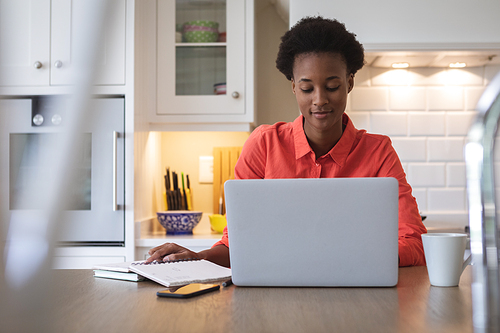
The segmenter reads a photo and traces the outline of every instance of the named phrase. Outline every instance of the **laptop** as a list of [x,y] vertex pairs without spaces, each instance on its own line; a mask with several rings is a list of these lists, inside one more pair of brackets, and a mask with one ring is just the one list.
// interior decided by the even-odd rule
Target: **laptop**
[[233,283],[239,286],[323,287],[388,287],[397,285],[398,275],[398,181],[394,178],[322,178],[318,179],[282,179],[228,180],[224,186],[230,257]]

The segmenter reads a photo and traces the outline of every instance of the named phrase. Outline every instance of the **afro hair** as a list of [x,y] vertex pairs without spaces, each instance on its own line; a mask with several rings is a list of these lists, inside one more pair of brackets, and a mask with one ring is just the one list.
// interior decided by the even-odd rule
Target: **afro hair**
[[313,53],[336,53],[341,55],[347,67],[347,72],[354,75],[364,64],[364,48],[356,39],[356,35],[346,30],[345,25],[334,19],[329,19],[319,16],[315,17],[305,17],[298,22],[288,31],[281,38],[281,42],[276,61],[276,66],[286,77],[290,81],[293,77],[293,68],[296,57],[302,54]]

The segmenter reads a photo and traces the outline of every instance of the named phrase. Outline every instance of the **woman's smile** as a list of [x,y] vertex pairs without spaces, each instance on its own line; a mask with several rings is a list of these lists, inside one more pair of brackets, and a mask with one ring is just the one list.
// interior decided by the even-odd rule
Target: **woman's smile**
[[317,119],[324,119],[329,116],[332,112],[331,110],[329,111],[319,110],[317,111],[311,111],[311,114]]

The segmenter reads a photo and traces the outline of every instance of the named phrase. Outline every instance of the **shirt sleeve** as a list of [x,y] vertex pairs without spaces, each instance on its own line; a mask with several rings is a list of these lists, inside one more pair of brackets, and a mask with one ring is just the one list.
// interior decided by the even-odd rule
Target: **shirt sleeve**
[[[257,179],[264,178],[265,172],[265,143],[262,139],[261,128],[256,128],[246,141],[244,145],[235,167],[235,179]],[[223,245],[229,247],[227,225],[223,231],[223,235],[220,241],[216,242],[212,247]]]
[[228,237],[227,226],[226,226],[223,231],[223,235],[221,239],[212,246],[212,248],[219,245],[224,245],[229,248]]
[[261,179],[265,178],[266,170],[266,164],[267,156],[266,143],[262,133],[264,127],[262,126],[255,129],[246,141],[243,147],[235,167],[235,179]]
[[417,266],[425,265],[425,259],[421,237],[421,234],[428,233],[422,222],[418,209],[416,200],[412,195],[412,189],[406,180],[406,176],[403,169],[400,161],[389,139],[385,148],[387,151],[386,158],[379,171],[379,177],[393,177],[397,179],[399,184],[399,226],[398,233],[399,257],[400,261],[399,266]]

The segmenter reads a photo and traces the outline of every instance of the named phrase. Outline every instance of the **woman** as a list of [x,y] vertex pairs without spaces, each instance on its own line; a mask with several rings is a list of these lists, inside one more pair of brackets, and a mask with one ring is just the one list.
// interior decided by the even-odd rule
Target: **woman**
[[[301,114],[294,122],[259,126],[250,136],[246,142],[235,168],[235,178],[240,179],[269,178],[322,178],[345,177],[395,177],[399,183],[399,252],[400,266],[425,265],[421,236],[426,230],[421,220],[415,198],[411,194],[411,188],[407,181],[399,159],[387,136],[369,134],[362,130],[355,129],[349,117],[344,113],[349,92],[353,89],[355,73],[364,66],[364,50],[353,34],[347,31],[344,25],[337,21],[316,17],[309,17],[301,20],[283,36],[276,62],[278,69],[290,80]],[[221,240],[210,249],[196,253],[171,243],[151,249],[148,261],[159,260],[170,261],[191,258],[205,259],[229,267],[230,263],[227,233],[227,228]]]

